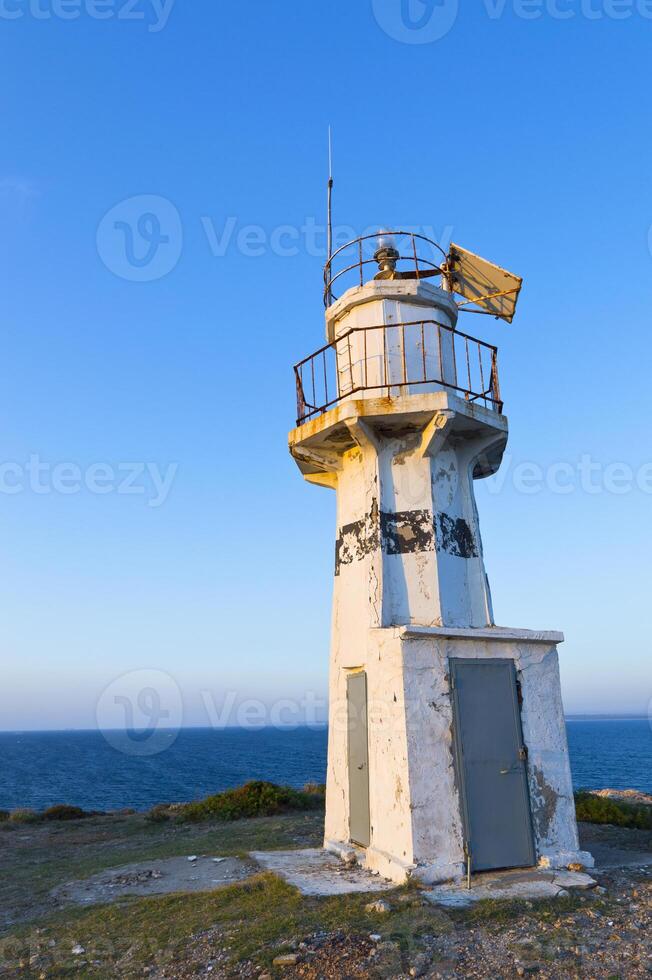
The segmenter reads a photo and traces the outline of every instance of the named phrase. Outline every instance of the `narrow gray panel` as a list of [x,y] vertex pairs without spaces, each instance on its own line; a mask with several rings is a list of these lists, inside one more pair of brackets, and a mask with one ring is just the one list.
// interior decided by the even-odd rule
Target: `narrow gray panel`
[[456,764],[463,800],[465,828],[474,871],[502,868],[533,866],[536,862],[533,839],[525,753],[523,742],[515,669],[513,661],[451,660],[455,715]]
[[365,847],[370,845],[369,776],[367,714],[367,681],[365,673],[358,673],[347,677],[348,743],[350,841]]

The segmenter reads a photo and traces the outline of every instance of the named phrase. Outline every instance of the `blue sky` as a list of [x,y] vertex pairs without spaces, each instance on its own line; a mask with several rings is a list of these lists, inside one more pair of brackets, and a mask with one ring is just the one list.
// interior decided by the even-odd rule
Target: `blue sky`
[[[106,685],[135,670],[169,673],[183,698],[185,724],[207,724],[207,705],[222,707],[226,698],[323,697],[326,687],[334,528],[334,496],[302,483],[285,447],[295,410],[291,364],[322,344],[321,256],[302,227],[323,222],[326,129],[334,126],[337,223],[358,229],[399,224],[433,229],[523,275],[526,287],[514,326],[469,317],[464,326],[500,347],[501,379],[512,432],[504,480],[478,486],[481,523],[497,621],[506,626],[563,629],[562,668],[567,710],[647,712],[652,693],[647,613],[649,607],[652,491],[650,312],[652,294],[649,65],[652,9],[641,0],[485,0],[458,8],[453,0],[329,0],[242,3],[61,0],[1,0],[0,17],[3,140],[0,149],[0,257],[3,273],[0,343],[0,503],[3,684],[0,688],[0,729],[92,727]],[[110,237],[116,220],[132,225],[149,197],[163,198],[160,227],[146,223],[132,243],[135,262],[125,260],[127,237]],[[583,459],[594,469],[589,493],[577,470]],[[161,234],[168,239],[152,266],[145,260]],[[172,480],[161,498],[155,478]]]

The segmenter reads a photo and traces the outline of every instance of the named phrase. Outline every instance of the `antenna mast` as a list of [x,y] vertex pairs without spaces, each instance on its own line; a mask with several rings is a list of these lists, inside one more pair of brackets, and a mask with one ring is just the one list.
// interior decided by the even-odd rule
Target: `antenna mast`
[[[329,167],[328,192],[327,217],[327,274],[330,281],[330,263],[332,256],[333,238],[332,215],[332,195],[334,182],[333,177],[332,144],[332,132],[330,124],[328,130],[328,145]],[[329,306],[333,297],[329,286],[328,295]]]

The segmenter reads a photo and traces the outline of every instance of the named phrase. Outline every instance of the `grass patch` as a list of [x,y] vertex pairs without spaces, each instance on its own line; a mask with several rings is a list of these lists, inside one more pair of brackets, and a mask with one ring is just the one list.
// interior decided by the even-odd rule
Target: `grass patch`
[[631,829],[652,830],[652,807],[621,802],[607,797],[600,797],[584,790],[575,794],[576,810],[578,820],[589,823],[600,824],[607,824]]
[[[130,900],[117,904],[63,913],[42,924],[41,931],[21,929],[3,943],[4,963],[10,965],[36,955],[50,978],[67,976],[84,959],[84,977],[142,976],[143,968],[193,962],[193,944],[203,945],[214,955],[223,948],[231,965],[248,959],[267,969],[276,955],[288,948],[288,941],[298,942],[319,931],[341,931],[351,934],[366,934],[377,931],[399,943],[404,953],[413,952],[419,945],[420,936],[449,933],[453,927],[447,915],[434,907],[423,905],[416,894],[410,901],[397,902],[397,893],[389,897],[393,911],[383,915],[365,912],[365,906],[375,898],[373,894],[347,895],[321,899],[301,896],[298,891],[269,873],[213,893]],[[72,955],[72,949],[79,943],[85,950],[83,957]]]
[[320,846],[323,839],[323,812],[312,811],[233,822],[173,823],[155,824],[147,822],[142,814],[121,817],[116,815],[79,821],[49,822],[44,821],[27,825],[13,824],[14,833],[10,846],[0,844],[0,935],[12,927],[11,923],[34,921],[43,916],[49,890],[62,883],[85,878],[107,869],[144,861],[197,854],[243,857],[251,850],[280,849]]
[[[243,786],[210,796],[203,800],[170,808],[171,815],[180,822],[197,822],[205,820],[230,821],[302,811],[323,809],[324,803],[324,791],[322,786],[308,785],[301,791],[288,787],[262,781],[252,781]],[[150,820],[159,821],[163,818],[162,807],[156,807],[150,814]]]
[[9,812],[6,824],[9,828],[13,825],[35,823],[39,821],[39,816],[34,810],[27,808],[19,808]]

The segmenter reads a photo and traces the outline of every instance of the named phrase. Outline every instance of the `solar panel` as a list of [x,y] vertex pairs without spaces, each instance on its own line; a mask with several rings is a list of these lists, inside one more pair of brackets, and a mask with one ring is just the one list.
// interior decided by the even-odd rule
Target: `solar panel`
[[459,304],[462,309],[473,303],[480,311],[504,320],[510,324],[513,320],[523,280],[519,277],[455,244],[451,244],[448,260],[449,271],[453,274],[453,290],[465,300]]

